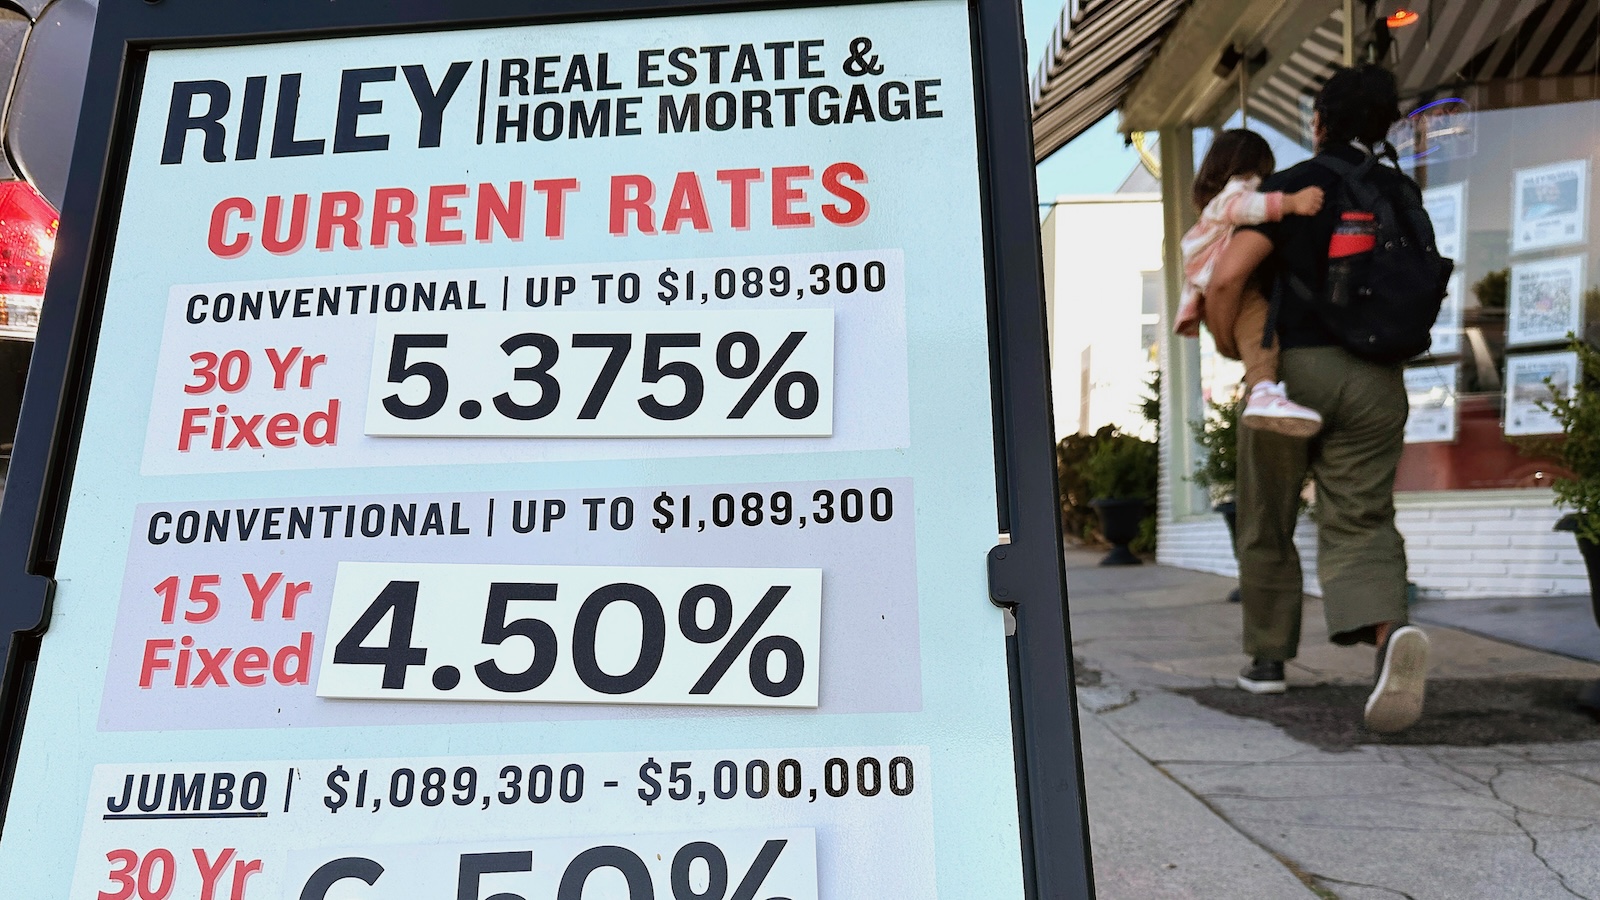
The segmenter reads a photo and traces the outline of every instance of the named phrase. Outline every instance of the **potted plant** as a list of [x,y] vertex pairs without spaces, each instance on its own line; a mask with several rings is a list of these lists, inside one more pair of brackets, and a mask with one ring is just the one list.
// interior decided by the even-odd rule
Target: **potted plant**
[[[1235,502],[1235,487],[1237,480],[1237,453],[1238,423],[1246,398],[1239,393],[1226,402],[1208,401],[1206,417],[1191,424],[1204,455],[1191,476],[1194,482],[1207,490],[1214,511],[1222,514],[1229,533],[1230,547],[1236,548],[1237,534],[1237,508]],[[1229,593],[1229,602],[1240,602],[1239,590],[1235,588]]]
[[[1595,596],[1594,588],[1600,585],[1600,392],[1600,351],[1572,335],[1568,347],[1577,354],[1579,362],[1579,382],[1569,394],[1546,379],[1551,388],[1551,398],[1541,404],[1562,426],[1565,439],[1548,447],[1561,462],[1567,473],[1557,472],[1552,481],[1556,504],[1570,511],[1556,524],[1556,529],[1573,533],[1586,564],[1591,586],[1591,597]],[[1600,624],[1600,601],[1595,602],[1596,621]]]
[[[1587,569],[1592,607],[1596,623],[1600,625],[1600,546],[1600,352],[1587,342],[1569,334],[1569,347],[1578,357],[1578,381],[1568,393],[1547,378],[1552,398],[1540,404],[1562,425],[1564,440],[1546,448],[1558,458],[1566,472],[1558,472],[1552,482],[1557,507],[1571,510],[1556,523],[1555,530],[1573,532]],[[1580,694],[1578,704],[1600,718],[1600,681],[1588,685]]]
[[1135,565],[1141,562],[1128,546],[1149,530],[1144,521],[1152,518],[1158,480],[1158,449],[1155,442],[1143,440],[1133,435],[1113,431],[1099,439],[1085,460],[1083,468],[1084,481],[1092,499],[1089,504],[1098,517],[1102,536],[1113,548],[1101,561],[1101,565]]

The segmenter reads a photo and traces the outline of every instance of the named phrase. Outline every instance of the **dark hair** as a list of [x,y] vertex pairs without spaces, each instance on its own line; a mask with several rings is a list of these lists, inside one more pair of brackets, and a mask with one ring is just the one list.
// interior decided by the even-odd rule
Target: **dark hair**
[[1378,65],[1368,63],[1356,68],[1338,68],[1320,90],[1314,101],[1314,109],[1319,115],[1325,145],[1336,145],[1356,141],[1371,147],[1385,140],[1391,127],[1400,117],[1398,90],[1394,74]]
[[1223,131],[1215,140],[1207,152],[1195,176],[1193,188],[1193,197],[1196,207],[1202,209],[1212,201],[1232,178],[1252,175],[1264,178],[1275,170],[1275,156],[1269,144],[1260,134],[1244,129]]

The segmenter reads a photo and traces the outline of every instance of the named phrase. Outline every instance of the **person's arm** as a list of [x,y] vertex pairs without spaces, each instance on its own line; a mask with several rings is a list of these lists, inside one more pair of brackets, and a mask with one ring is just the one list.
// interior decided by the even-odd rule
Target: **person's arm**
[[1324,193],[1321,188],[1311,186],[1289,194],[1279,191],[1260,192],[1248,190],[1235,191],[1226,197],[1217,212],[1219,220],[1235,226],[1248,226],[1281,221],[1285,215],[1313,216],[1320,211],[1324,200]]
[[1241,229],[1234,233],[1226,249],[1215,265],[1205,300],[1205,321],[1219,351],[1228,358],[1239,359],[1240,355],[1233,335],[1243,291],[1251,275],[1271,254],[1273,247],[1271,240],[1257,230]]

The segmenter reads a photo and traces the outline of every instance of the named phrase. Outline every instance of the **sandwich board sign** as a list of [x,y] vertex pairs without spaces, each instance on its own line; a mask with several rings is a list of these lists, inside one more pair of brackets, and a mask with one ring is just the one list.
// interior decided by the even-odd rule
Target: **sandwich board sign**
[[275,4],[119,0],[102,4],[58,248],[0,529],[9,773],[0,873],[7,895],[106,900],[197,898],[332,900],[754,900],[871,897],[1086,897],[1091,894],[1067,638],[1018,8],[999,0],[841,3],[302,1]]

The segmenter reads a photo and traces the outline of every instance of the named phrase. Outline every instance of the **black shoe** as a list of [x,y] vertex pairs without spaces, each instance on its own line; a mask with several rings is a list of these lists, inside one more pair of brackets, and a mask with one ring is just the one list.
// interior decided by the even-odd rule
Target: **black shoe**
[[1365,705],[1364,720],[1368,730],[1380,733],[1394,733],[1410,727],[1420,718],[1424,700],[1430,646],[1426,634],[1416,627],[1407,625],[1395,630],[1378,654],[1378,672],[1375,686]]
[[1237,588],[1232,589],[1227,597],[1227,602],[1232,603],[1241,603],[1242,601],[1241,589]]
[[1287,688],[1283,661],[1255,659],[1252,664],[1241,671],[1237,682],[1239,687],[1254,694],[1281,694],[1286,692]]

